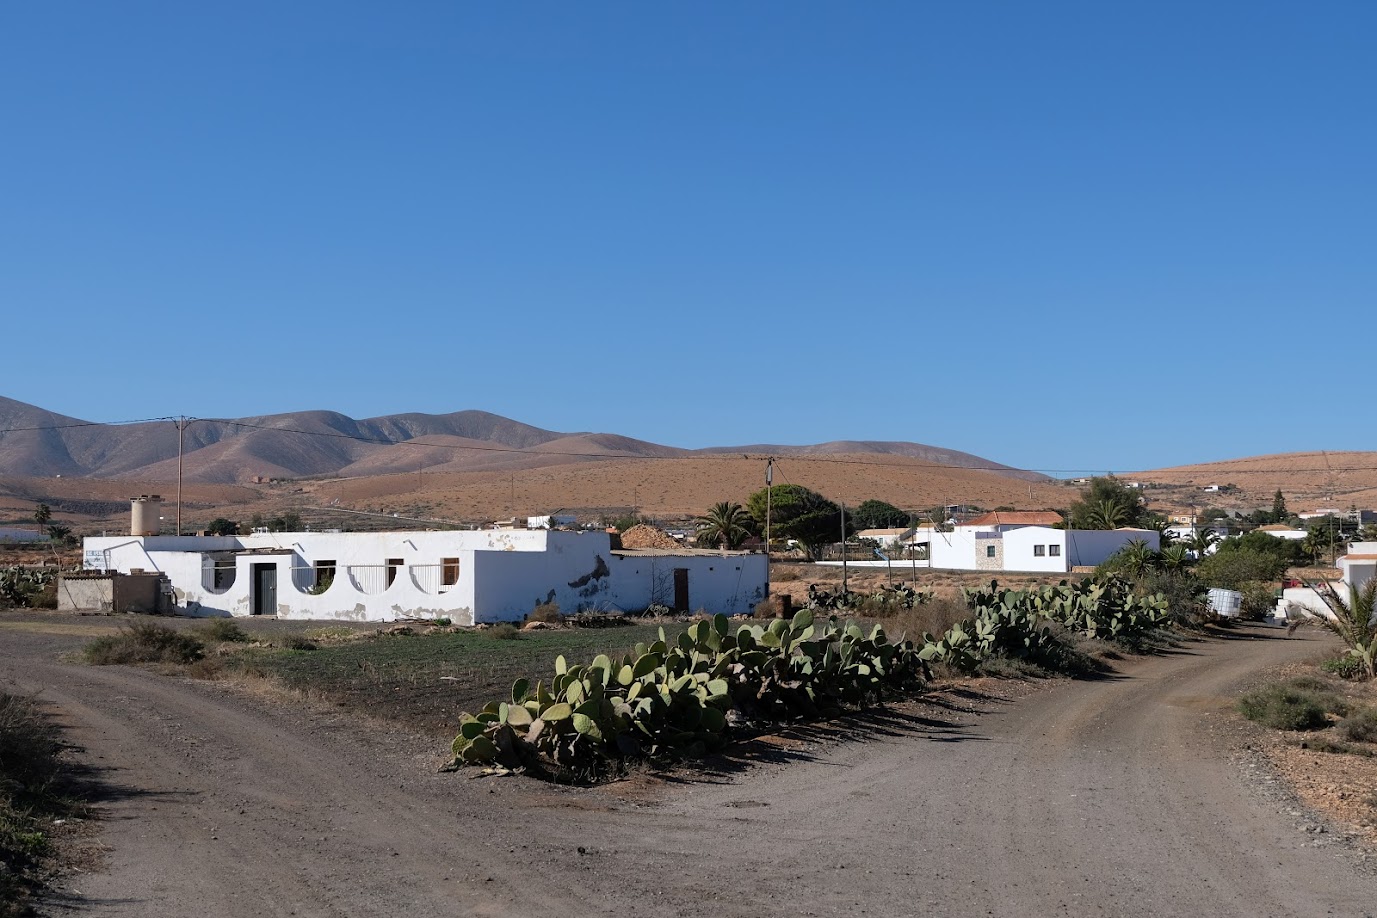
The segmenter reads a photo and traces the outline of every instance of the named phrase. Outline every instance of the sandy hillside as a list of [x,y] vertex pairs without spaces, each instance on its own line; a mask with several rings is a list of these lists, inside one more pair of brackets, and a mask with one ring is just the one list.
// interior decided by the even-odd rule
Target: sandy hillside
[[1195,489],[1216,485],[1235,484],[1240,491],[1231,497],[1203,495],[1189,499],[1220,504],[1270,505],[1276,490],[1282,490],[1290,509],[1297,511],[1327,507],[1345,509],[1351,506],[1377,508],[1377,451],[1346,451],[1341,452],[1308,452],[1268,455],[1135,473],[1123,477],[1181,487],[1188,486]]
[[[429,505],[437,514],[466,519],[499,517],[561,509],[632,508],[651,516],[673,517],[698,514],[714,502],[729,500],[743,502],[750,493],[764,486],[764,461],[737,457],[695,458],[653,460],[612,459],[518,471],[397,475],[306,484],[322,505],[335,500],[346,506],[386,509],[417,504]],[[1061,507],[1076,496],[1074,490],[1055,482],[1028,482],[982,471],[944,468],[902,457],[836,456],[825,460],[793,456],[776,462],[775,484],[799,484],[854,506],[867,498],[881,498],[909,510],[956,503],[1027,508]]]

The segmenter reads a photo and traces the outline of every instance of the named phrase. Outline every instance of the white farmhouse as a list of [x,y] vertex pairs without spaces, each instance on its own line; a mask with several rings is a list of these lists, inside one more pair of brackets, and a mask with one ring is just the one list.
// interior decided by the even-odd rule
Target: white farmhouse
[[83,566],[88,570],[163,573],[170,582],[178,611],[193,616],[270,616],[286,619],[388,621],[403,618],[449,618],[458,625],[521,619],[539,603],[556,602],[563,612],[639,610],[657,603],[680,611],[749,612],[768,593],[768,568],[765,554],[693,550],[657,551],[613,550],[606,531],[519,530],[259,533],[231,536],[171,536],[149,535],[86,538]]
[[1072,568],[1098,565],[1132,542],[1140,539],[1155,551],[1160,547],[1160,536],[1153,530],[1124,528],[1115,530],[1072,530],[1052,528],[1062,522],[1061,516],[1053,512],[995,512],[967,521],[948,533],[934,532],[929,533],[929,567],[940,569],[1021,572],[1068,573]]

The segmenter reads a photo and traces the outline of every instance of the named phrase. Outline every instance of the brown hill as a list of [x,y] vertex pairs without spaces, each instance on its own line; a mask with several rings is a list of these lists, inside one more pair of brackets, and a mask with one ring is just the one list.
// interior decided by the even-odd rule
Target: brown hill
[[[307,505],[374,509],[380,512],[410,512],[457,520],[486,520],[566,509],[588,517],[633,510],[654,517],[676,518],[697,515],[718,500],[741,501],[764,485],[764,460],[737,454],[659,459],[613,458],[514,471],[439,472],[304,483]],[[937,505],[969,503],[985,507],[1012,506],[1024,509],[1063,508],[1078,492],[1056,481],[1024,481],[989,471],[942,468],[920,460],[892,456],[840,455],[829,457],[785,457],[777,462],[775,482],[801,484],[854,506],[869,498],[878,498],[908,509],[924,509]]]
[[[1377,451],[1338,451],[1334,452],[1307,452],[1267,455],[1147,471],[1123,477],[1155,483],[1177,491],[1169,498],[1176,504],[1210,504],[1230,508],[1237,506],[1270,507],[1275,491],[1281,490],[1291,510],[1300,512],[1321,507],[1343,509],[1353,506],[1365,509],[1377,507]],[[1214,485],[1234,485],[1236,491],[1223,493],[1204,493],[1200,489]]]
[[783,456],[825,456],[867,454],[905,457],[956,468],[979,469],[994,471],[1026,480],[1049,480],[1047,475],[1021,470],[964,452],[910,442],[843,440],[811,445],[795,446],[772,444],[762,444],[734,447],[716,447],[704,449],[698,452],[713,454],[741,453]]
[[[608,433],[556,433],[485,412],[469,410],[440,415],[408,413],[356,420],[334,411],[308,411],[233,419],[193,419],[186,425],[182,461],[184,482],[246,483],[260,477],[284,479],[369,476],[421,472],[509,471],[619,457],[657,458],[768,452],[782,456],[873,454],[920,459],[934,463],[995,470],[1018,477],[1041,478],[969,454],[912,443],[846,440],[809,446],[730,447],[691,451]],[[168,419],[113,426],[89,423],[7,399],[0,399],[0,475],[121,478],[133,481],[176,479],[178,442],[176,425]]]

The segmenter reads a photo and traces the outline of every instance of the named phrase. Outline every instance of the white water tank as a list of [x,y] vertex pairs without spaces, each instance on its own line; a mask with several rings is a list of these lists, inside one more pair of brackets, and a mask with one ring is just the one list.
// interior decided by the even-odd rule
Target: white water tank
[[162,498],[158,495],[144,495],[131,499],[131,536],[157,536],[160,531],[160,521]]
[[1226,618],[1236,618],[1240,616],[1242,597],[1241,592],[1219,588],[1212,588],[1208,590],[1209,605],[1216,615]]

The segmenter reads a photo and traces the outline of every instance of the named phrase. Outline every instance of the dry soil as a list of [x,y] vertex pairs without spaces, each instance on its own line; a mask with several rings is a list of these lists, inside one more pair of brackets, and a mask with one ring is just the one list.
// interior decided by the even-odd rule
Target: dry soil
[[347,916],[554,915],[755,916],[895,915],[988,916],[1372,916],[1377,908],[1377,881],[1360,851],[1302,830],[1279,798],[1240,767],[1232,706],[1235,688],[1260,671],[1315,654],[1324,638],[1311,634],[1290,642],[1259,626],[1234,639],[1199,640],[1162,656],[1123,663],[1119,674],[1097,681],[1051,683],[1024,698],[968,690],[756,745],[755,754],[722,760],[696,775],[651,775],[597,789],[549,787],[526,779],[436,773],[443,756],[434,739],[358,725],[339,714],[283,706],[207,684],[136,669],[71,665],[58,658],[83,640],[79,633],[0,629],[0,672],[5,682],[38,692],[61,718],[101,785],[107,861],[102,871],[72,875],[50,908],[57,913],[127,916]]

